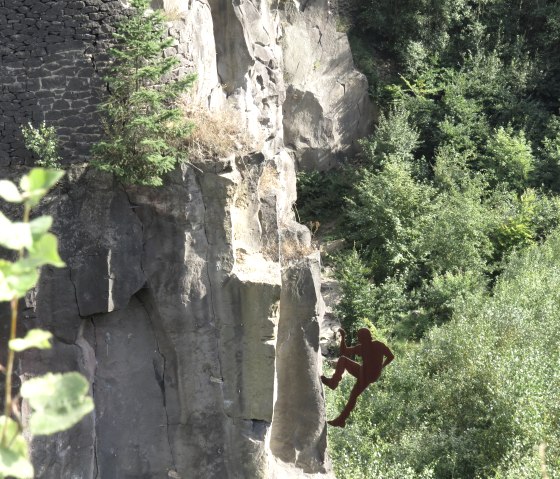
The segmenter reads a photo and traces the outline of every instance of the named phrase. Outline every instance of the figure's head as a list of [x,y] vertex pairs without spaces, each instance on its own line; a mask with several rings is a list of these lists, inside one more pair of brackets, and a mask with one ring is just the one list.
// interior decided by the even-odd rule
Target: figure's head
[[362,328],[358,330],[357,335],[359,343],[373,342],[372,341],[372,336],[370,330],[367,328]]

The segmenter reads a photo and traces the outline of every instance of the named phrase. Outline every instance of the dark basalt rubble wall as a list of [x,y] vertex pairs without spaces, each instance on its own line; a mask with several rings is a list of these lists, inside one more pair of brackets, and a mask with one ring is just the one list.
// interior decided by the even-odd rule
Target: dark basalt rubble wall
[[96,114],[97,105],[105,84],[98,72],[98,63],[104,60],[98,57],[104,44],[110,39],[111,25],[123,7],[118,0],[0,0],[0,165],[19,164],[30,161],[30,154],[24,148],[20,131],[21,126],[31,122],[36,126],[44,120],[55,127],[63,145],[65,162],[83,160],[88,153],[92,143],[98,139],[100,130]]

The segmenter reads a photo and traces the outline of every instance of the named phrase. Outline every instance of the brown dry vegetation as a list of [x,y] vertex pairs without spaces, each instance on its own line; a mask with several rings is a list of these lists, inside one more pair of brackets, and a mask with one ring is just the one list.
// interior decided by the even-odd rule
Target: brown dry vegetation
[[247,133],[239,113],[230,108],[210,112],[205,106],[185,102],[182,106],[186,118],[193,123],[193,130],[185,141],[189,151],[190,160],[195,161],[206,160],[214,158],[222,158],[232,154],[241,155],[246,154],[257,147],[256,140]]
[[311,254],[314,250],[312,247],[300,244],[295,241],[291,240],[286,240],[281,242],[281,254],[284,259],[289,260],[301,259]]
[[285,230],[280,239],[280,252],[282,257],[286,260],[294,260],[304,258],[316,250],[312,245],[308,245],[303,238],[298,238],[297,234],[289,230]]

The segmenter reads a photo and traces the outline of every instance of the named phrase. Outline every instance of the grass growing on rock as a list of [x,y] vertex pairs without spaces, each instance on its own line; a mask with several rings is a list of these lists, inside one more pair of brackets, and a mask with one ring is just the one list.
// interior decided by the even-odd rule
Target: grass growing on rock
[[232,154],[242,155],[252,151],[258,150],[259,142],[250,135],[244,125],[238,112],[230,108],[226,108],[215,111],[208,110],[205,106],[185,102],[182,106],[185,118],[195,126],[189,136],[185,138],[186,145],[189,151],[189,156],[192,161],[200,161],[215,158],[222,158]]

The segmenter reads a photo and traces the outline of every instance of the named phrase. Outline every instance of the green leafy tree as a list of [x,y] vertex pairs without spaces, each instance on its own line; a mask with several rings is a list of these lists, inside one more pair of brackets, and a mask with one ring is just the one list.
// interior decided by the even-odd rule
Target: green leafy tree
[[388,114],[381,114],[375,133],[369,138],[359,142],[363,150],[363,156],[370,168],[379,169],[385,161],[391,158],[395,158],[408,162],[414,160],[414,153],[419,145],[419,133],[410,123],[410,114],[408,110],[400,108],[396,108],[391,110]]
[[[9,202],[23,205],[23,222],[12,222],[0,212],[0,246],[13,251],[17,256],[16,261],[0,260],[0,301],[11,302],[10,334],[8,345],[7,365],[0,367],[4,373],[5,383],[4,411],[0,418],[0,479],[11,477],[26,479],[34,477],[33,467],[29,459],[27,444],[22,432],[21,420],[17,403],[12,397],[12,378],[16,353],[32,348],[45,349],[50,348],[51,333],[38,329],[32,329],[22,338],[16,338],[19,300],[38,283],[41,266],[65,267],[58,253],[57,239],[49,230],[52,224],[51,216],[40,216],[30,220],[31,209],[36,206],[49,189],[65,174],[57,170],[36,168],[20,179],[19,187],[7,180],[0,180],[0,197]],[[89,387],[88,381],[78,373],[72,372],[63,374],[50,374],[25,381],[20,391],[21,397],[27,400],[32,410],[29,426],[31,434],[51,434],[68,429],[93,410],[93,401],[87,394]]]
[[340,286],[342,295],[336,307],[336,314],[340,319],[343,327],[349,335],[349,339],[355,336],[357,330],[364,327],[374,328],[379,332],[393,331],[395,325],[403,319],[410,305],[406,294],[404,281],[399,278],[391,278],[381,284],[377,285],[370,280],[371,272],[364,264],[355,248],[351,251],[337,256],[334,261],[335,271],[335,276]]
[[159,186],[163,184],[162,176],[174,168],[178,163],[186,161],[186,151],[182,144],[191,127],[176,104],[179,95],[194,83],[195,75],[190,75],[176,81],[168,81],[169,74],[178,63],[178,58],[164,55],[164,51],[173,44],[173,39],[168,37],[163,14],[159,11],[148,11],[149,0],[131,0],[133,12],[128,18],[117,25],[115,34],[116,46],[108,51],[113,61],[106,79],[109,89],[109,97],[99,106],[106,138],[94,146],[94,165],[101,170],[110,172],[126,183],[153,186]]
[[421,274],[425,277],[431,277],[435,274],[443,274],[447,272],[472,271],[484,271],[492,255],[493,249],[489,235],[494,222],[492,211],[481,202],[482,192],[473,185],[464,191],[456,190],[439,194],[433,198],[431,212],[423,219],[418,242],[418,256],[423,257]]
[[373,273],[376,282],[383,282],[387,277],[409,271],[414,268],[422,259],[419,255],[419,242],[424,221],[432,207],[432,198],[435,193],[433,188],[416,180],[409,163],[395,160],[385,161],[381,171],[375,172],[363,169],[361,181],[355,186],[354,194],[348,201],[347,215],[349,222],[349,237],[356,242]]
[[[359,160],[354,190],[348,193],[346,224],[341,227],[358,248],[337,264],[343,294],[337,314],[352,327],[370,321],[394,339],[408,338],[399,367],[391,368],[361,405],[363,413],[341,434],[331,429],[331,452],[338,477],[357,479],[373,477],[401,478],[498,477],[502,479],[542,477],[541,461],[547,460],[550,478],[559,474],[558,410],[553,399],[560,384],[557,372],[558,282],[557,276],[560,173],[560,123],[558,115],[560,83],[560,3],[548,1],[365,0],[356,5],[359,17],[352,30],[355,61],[373,82],[376,101],[382,111],[376,133],[362,143],[364,154]],[[345,401],[349,389],[333,393],[335,402]],[[537,448],[547,444],[546,459],[539,458]]]
[[535,171],[535,182],[539,185],[551,190],[557,194],[560,193],[560,119],[555,116],[550,119],[543,139],[536,158]]
[[493,234],[497,252],[500,257],[516,248],[522,248],[530,245],[534,243],[536,239],[536,225],[534,220],[536,215],[537,201],[536,193],[532,190],[528,190],[519,197],[515,195],[510,195],[510,201],[507,208],[502,208],[501,215],[501,220]]
[[341,320],[342,325],[351,338],[359,328],[364,326],[364,321],[374,319],[375,308],[374,287],[370,280],[370,271],[365,267],[356,250],[354,249],[348,254],[342,255],[335,260],[335,270],[336,278],[341,286],[342,296],[336,307],[336,311]]

